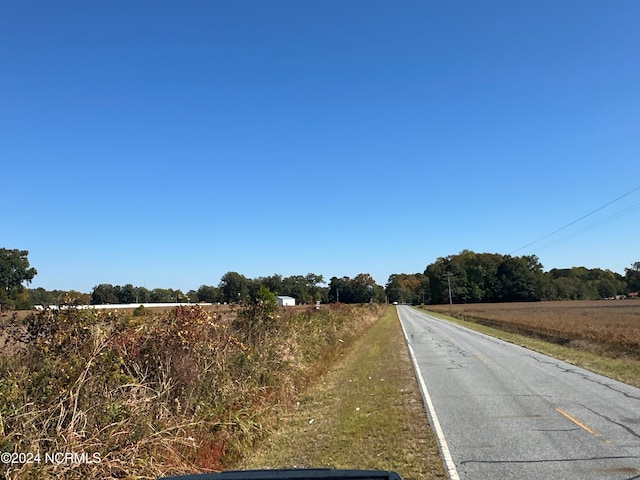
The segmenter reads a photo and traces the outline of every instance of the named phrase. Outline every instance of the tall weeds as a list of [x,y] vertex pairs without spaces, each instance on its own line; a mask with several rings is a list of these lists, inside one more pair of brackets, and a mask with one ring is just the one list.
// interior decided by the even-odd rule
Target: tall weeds
[[[4,479],[49,478],[154,478],[164,475],[215,470],[233,464],[275,426],[278,412],[289,407],[305,384],[328,367],[332,359],[380,315],[376,307],[336,307],[294,312],[275,309],[268,300],[243,309],[237,314],[222,314],[196,307],[179,307],[166,313],[132,317],[121,314],[73,309],[40,312],[27,318],[27,342],[18,354],[4,355],[0,351],[0,451],[40,455],[33,463],[0,464]],[[50,455],[67,452],[78,454],[72,461],[62,461]]]

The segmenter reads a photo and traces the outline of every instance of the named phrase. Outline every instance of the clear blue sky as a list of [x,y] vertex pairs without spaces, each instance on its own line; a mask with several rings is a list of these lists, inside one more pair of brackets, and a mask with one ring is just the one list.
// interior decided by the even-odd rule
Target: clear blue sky
[[0,159],[2,167],[0,247],[28,249],[31,264],[39,271],[31,287],[88,291],[101,282],[187,290],[218,283],[225,271],[237,271],[249,277],[317,273],[326,278],[368,272],[383,286],[391,273],[419,273],[437,258],[464,250],[538,255],[545,269],[579,266],[608,268],[621,273],[640,257],[640,190],[557,233],[522,250],[514,251],[577,219],[640,185],[638,154],[640,150],[640,1],[623,1],[271,1],[126,1],[30,1],[5,3],[0,16]]

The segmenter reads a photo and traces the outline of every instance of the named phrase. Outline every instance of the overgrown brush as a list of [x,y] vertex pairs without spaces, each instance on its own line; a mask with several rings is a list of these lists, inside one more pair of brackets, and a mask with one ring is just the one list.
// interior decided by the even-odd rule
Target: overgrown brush
[[[234,315],[223,315],[197,307],[179,307],[166,313],[132,317],[121,314],[71,308],[36,313],[26,320],[28,342],[19,355],[0,357],[0,451],[23,454],[16,464],[2,464],[4,478],[155,478],[163,475],[213,470],[230,465],[275,425],[278,411],[292,404],[301,388],[326,367],[335,356],[379,316],[376,307],[341,307],[292,313],[276,308],[267,292],[261,292],[253,303]],[[71,460],[52,456],[66,451],[77,455]],[[23,463],[29,453],[32,463]]]

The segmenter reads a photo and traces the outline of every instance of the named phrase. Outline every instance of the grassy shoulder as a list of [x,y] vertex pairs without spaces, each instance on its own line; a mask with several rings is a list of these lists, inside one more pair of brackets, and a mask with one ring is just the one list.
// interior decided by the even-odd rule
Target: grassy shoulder
[[640,362],[634,359],[613,358],[582,350],[574,346],[565,346],[518,334],[503,331],[499,329],[460,319],[429,310],[429,314],[500,339],[564,361],[608,377],[640,388]]
[[389,307],[386,312],[323,377],[301,396],[294,410],[283,418],[279,429],[236,468],[249,469],[256,468],[319,467],[395,470],[405,479],[446,479],[433,434],[429,426],[395,309]]

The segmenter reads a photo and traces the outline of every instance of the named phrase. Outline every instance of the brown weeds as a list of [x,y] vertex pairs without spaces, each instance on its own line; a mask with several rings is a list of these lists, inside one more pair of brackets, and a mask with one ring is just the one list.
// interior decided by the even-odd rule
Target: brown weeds
[[[269,320],[237,316],[232,312],[223,314],[196,307],[180,307],[167,312],[137,316],[73,309],[39,312],[25,321],[28,334],[24,350],[20,354],[0,352],[0,451],[31,455],[32,463],[20,461],[0,465],[4,479],[49,478],[154,478],[165,475],[216,470],[233,463],[273,428],[279,411],[285,410],[308,381],[327,368],[335,357],[377,319],[378,311],[369,307],[325,307],[322,311],[278,310]],[[76,454],[70,460],[58,454]]]

